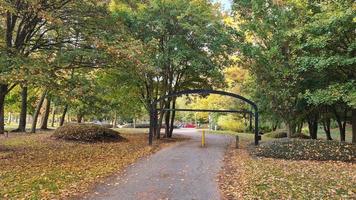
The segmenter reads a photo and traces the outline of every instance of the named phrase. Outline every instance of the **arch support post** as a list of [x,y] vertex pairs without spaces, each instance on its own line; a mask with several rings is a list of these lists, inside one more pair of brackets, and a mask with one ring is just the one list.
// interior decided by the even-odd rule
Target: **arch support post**
[[259,127],[258,123],[259,117],[257,108],[255,108],[255,114],[254,112],[255,122],[255,145],[258,145],[259,143],[260,138],[261,140],[261,136],[259,134]]
[[252,132],[253,131],[252,118],[253,116],[252,111],[249,115],[249,131]]

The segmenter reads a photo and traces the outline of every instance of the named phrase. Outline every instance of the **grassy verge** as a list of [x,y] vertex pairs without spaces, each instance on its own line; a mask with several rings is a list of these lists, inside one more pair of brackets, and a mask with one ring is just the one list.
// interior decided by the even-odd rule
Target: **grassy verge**
[[134,162],[139,158],[146,156],[157,150],[164,145],[164,141],[156,144],[152,147],[147,146],[147,141],[146,134],[142,134],[122,133],[122,136],[129,140],[125,142],[118,142],[89,144],[59,141],[50,138],[50,133],[43,133],[41,134],[13,135],[9,138],[0,140],[0,199],[64,199],[85,192],[97,182],[108,176],[118,172]]
[[229,149],[225,158],[225,165],[219,178],[220,187],[225,199],[352,199],[356,197],[356,164],[336,161],[304,161],[286,160],[270,158],[263,158],[251,156],[248,150],[247,142],[243,140],[241,149]]
[[[212,130],[207,130],[206,129],[207,133],[214,134],[224,134],[236,136],[236,135],[239,136],[240,140],[244,141],[245,142],[253,143],[255,135],[252,133],[240,133],[232,131]],[[265,135],[260,136],[262,137],[261,141],[268,141],[275,140],[274,138],[270,138],[265,136]]]
[[[347,125],[346,128],[346,139],[345,137],[346,142],[351,142],[352,140],[352,129],[351,125]],[[338,128],[334,128],[332,129],[331,130],[331,137],[334,139],[332,140],[340,141],[340,135],[339,130]],[[324,130],[319,128],[318,133],[318,138],[326,139],[326,136]]]
[[202,129],[198,129],[198,131],[206,130],[205,131],[207,132],[205,133],[214,134],[222,134],[233,135],[237,135],[241,138],[248,140],[253,140],[254,138],[254,134],[250,133],[240,133],[232,131],[218,130],[214,130]]

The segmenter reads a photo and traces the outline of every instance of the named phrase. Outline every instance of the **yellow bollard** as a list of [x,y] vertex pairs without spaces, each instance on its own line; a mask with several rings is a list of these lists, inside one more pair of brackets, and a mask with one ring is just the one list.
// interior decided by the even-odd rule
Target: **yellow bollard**
[[203,130],[202,133],[201,146],[204,147],[205,147],[205,130]]

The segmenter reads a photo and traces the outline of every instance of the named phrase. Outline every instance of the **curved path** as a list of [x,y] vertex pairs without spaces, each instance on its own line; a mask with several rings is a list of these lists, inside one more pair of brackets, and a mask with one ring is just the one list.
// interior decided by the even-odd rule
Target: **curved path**
[[146,159],[142,159],[132,166],[128,168],[124,174],[111,180],[105,185],[98,186],[95,190],[95,194],[88,197],[88,199],[107,200],[157,200],[161,199],[188,200],[218,200],[220,197],[216,177],[223,163],[222,160],[226,149],[232,138],[224,135],[214,135],[206,134],[206,148],[200,148],[201,140],[201,133],[193,129],[178,129],[175,133],[188,136],[193,139],[185,141],[159,151]]

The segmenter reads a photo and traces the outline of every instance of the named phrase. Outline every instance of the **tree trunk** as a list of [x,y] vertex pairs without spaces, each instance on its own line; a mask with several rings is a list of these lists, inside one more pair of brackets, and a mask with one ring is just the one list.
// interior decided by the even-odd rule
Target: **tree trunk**
[[161,111],[158,121],[157,129],[156,132],[157,130],[156,135],[157,139],[160,139],[161,135],[160,137],[161,128],[162,130],[163,119],[165,115],[165,111]]
[[19,132],[26,132],[26,128],[27,110],[27,104],[28,92],[28,88],[24,86],[22,87],[21,96],[21,106],[20,119],[18,129]]
[[51,127],[54,127],[55,123],[55,117],[56,111],[56,107],[53,103],[52,113],[51,116],[52,114]]
[[78,114],[77,117],[77,123],[82,123],[83,117],[83,115]]
[[331,119],[329,118],[325,118],[327,119],[323,120],[322,125],[323,123],[323,128],[326,135],[327,140],[332,140],[331,133],[331,127],[330,129]]
[[36,132],[36,128],[39,114],[44,101],[47,94],[47,90],[45,90],[42,94],[40,99],[38,103],[34,114],[33,117],[32,125],[31,129],[31,133],[35,133]]
[[117,114],[115,111],[113,122],[113,128],[116,128],[117,126]]
[[340,140],[341,142],[345,142],[346,140],[346,130],[344,125],[342,125],[343,123],[342,122],[338,122],[339,129],[340,133]]
[[302,129],[304,124],[304,122],[300,122],[297,126],[296,131],[297,134],[301,134],[302,133]]
[[170,125],[171,111],[166,111],[165,118],[165,137],[169,137]]
[[154,111],[152,114],[153,115],[152,117],[153,125],[152,123],[153,127],[153,136],[156,137],[157,133],[158,123],[157,119],[158,121],[158,116],[157,109],[155,113]]
[[162,126],[164,116],[165,112],[166,111],[161,110],[161,112],[158,120],[158,124],[156,132],[156,135],[157,139],[160,139],[160,134]]
[[[174,129],[174,124],[176,113],[176,112],[177,111],[173,110],[172,113],[170,124],[170,128],[168,136],[168,138],[172,138]],[[173,109],[177,108],[176,107],[176,97],[174,97],[172,103],[172,109]]]
[[313,113],[308,116],[308,126],[309,132],[311,139],[317,139],[318,123],[318,114],[314,113]]
[[[169,137],[170,125],[171,111],[166,111],[165,118],[165,137]],[[170,101],[168,100],[166,104],[166,109],[170,109]]]
[[46,105],[43,117],[42,118],[42,123],[40,129],[45,130],[49,129],[48,128],[48,122],[50,111],[51,106],[51,102],[50,98],[47,97],[45,101],[45,105]]
[[4,114],[5,110],[4,108],[5,106],[5,98],[7,93],[8,87],[8,85],[4,84],[0,84],[0,134],[4,134],[5,130],[5,112]]
[[355,144],[356,144],[356,109],[352,109],[352,143]]
[[295,135],[296,131],[296,124],[293,122],[289,122],[285,123],[287,124],[288,131],[287,133],[287,137],[290,138]]
[[64,125],[65,117],[67,113],[68,109],[68,105],[65,105],[62,115],[60,119],[59,126],[63,126]]
[[345,142],[346,138],[346,117],[347,111],[345,108],[344,115],[344,119],[341,119],[340,115],[338,114],[336,109],[334,109],[334,112],[337,123],[339,128],[340,136],[340,140],[341,142]]
[[272,131],[276,131],[278,127],[278,122],[273,122],[272,127]]

